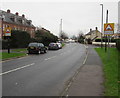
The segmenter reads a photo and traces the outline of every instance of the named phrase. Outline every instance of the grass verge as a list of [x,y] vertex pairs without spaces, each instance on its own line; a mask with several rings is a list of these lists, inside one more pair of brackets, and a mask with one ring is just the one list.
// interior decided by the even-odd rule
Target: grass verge
[[11,51],[19,52],[26,51],[28,50],[25,48],[23,49],[15,49]]
[[65,43],[62,43],[62,47],[66,46],[65,45]]
[[17,57],[21,56],[25,56],[27,54],[23,53],[11,53],[9,54],[5,52],[1,52],[3,53],[0,53],[0,59],[4,60],[7,59]]
[[95,48],[95,49],[99,55],[102,61],[104,66],[103,67],[104,75],[105,79],[104,83],[105,91],[104,95],[107,96],[118,96],[118,90],[119,92],[118,85],[118,80],[119,82],[118,77],[118,53],[119,53],[117,49],[115,48],[109,48],[109,52],[108,50],[106,53],[104,48],[100,49],[102,48]]

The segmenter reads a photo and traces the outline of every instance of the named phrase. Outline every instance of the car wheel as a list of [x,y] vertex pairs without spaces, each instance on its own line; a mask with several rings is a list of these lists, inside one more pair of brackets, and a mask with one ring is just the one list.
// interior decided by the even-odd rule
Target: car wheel
[[44,53],[47,53],[47,50],[44,50]]
[[29,52],[28,50],[28,54],[31,54],[30,50]]

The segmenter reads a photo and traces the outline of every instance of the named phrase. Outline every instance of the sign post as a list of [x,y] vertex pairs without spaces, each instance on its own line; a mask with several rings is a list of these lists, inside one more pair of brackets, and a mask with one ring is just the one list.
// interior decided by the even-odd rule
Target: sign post
[[8,55],[10,52],[10,41],[11,31],[11,27],[7,26],[4,31],[4,36],[6,36],[8,40]]
[[[106,39],[105,44],[107,41],[107,37],[108,39],[108,45],[109,43],[110,39],[109,41],[110,35],[111,37],[114,33],[114,23],[107,23],[105,24],[104,25],[104,34],[106,37]],[[107,45],[106,43],[105,45],[105,51],[107,51],[106,47]]]

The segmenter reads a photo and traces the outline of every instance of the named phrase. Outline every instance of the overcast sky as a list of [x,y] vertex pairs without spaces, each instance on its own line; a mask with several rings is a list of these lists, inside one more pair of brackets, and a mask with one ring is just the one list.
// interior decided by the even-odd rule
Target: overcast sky
[[51,31],[53,34],[58,35],[59,35],[60,29],[60,19],[64,20],[63,21],[63,25],[62,28],[64,32],[71,36],[73,35],[77,35],[80,31],[83,31],[83,33],[88,33],[90,28],[95,29],[95,27],[98,27],[99,31],[101,31],[101,8],[100,4],[103,3],[104,7],[104,23],[106,20],[106,11],[108,8],[109,12],[109,23],[118,23],[118,0],[113,0],[106,1],[104,0],[104,2],[96,1],[89,2],[89,0],[86,1],[86,0],[80,2],[77,0],[72,0],[64,2],[63,0],[57,2],[52,0],[51,2],[46,0],[45,1],[39,0],[41,1],[33,0],[28,1],[20,0],[11,0],[11,3],[10,0],[3,0],[1,4],[0,5],[0,9],[5,11],[8,9],[10,9],[12,14],[18,12],[19,14],[20,15],[25,14],[25,17],[28,19],[32,20],[33,25],[37,26],[41,26]]

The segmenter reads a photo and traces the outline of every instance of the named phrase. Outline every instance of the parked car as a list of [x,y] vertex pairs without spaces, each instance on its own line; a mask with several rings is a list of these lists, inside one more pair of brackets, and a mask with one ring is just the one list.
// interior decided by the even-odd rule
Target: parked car
[[42,53],[46,53],[47,52],[47,48],[43,45],[45,44],[40,43],[32,42],[34,43],[29,43],[28,48],[27,49],[29,54],[34,53],[38,53],[38,54]]
[[60,43],[56,43],[58,46],[60,50],[62,48],[62,44]]
[[50,43],[49,46],[49,50],[55,50],[59,49],[59,47],[57,43]]

